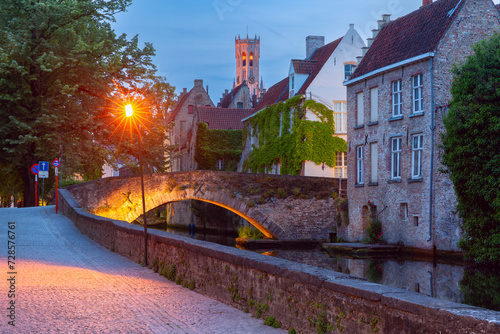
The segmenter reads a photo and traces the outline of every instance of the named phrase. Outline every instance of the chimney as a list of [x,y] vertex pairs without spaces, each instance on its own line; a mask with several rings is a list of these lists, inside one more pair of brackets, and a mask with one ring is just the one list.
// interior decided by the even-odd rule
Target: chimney
[[432,0],[423,0],[422,7],[430,4],[434,1]]
[[321,47],[325,45],[325,37],[323,36],[311,36],[311,35],[306,37],[306,59],[308,59],[313,53],[316,49]]
[[195,79],[194,82],[194,86],[197,87],[202,87],[203,89],[203,80],[201,79]]

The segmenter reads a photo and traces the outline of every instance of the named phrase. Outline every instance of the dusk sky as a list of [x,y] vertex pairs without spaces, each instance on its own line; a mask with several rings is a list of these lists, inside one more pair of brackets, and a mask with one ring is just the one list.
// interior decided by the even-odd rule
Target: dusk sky
[[[300,59],[305,57],[305,38],[309,35],[325,36],[325,42],[328,43],[344,35],[352,22],[364,40],[372,35],[371,30],[376,28],[376,21],[380,19],[382,14],[391,14],[391,20],[419,9],[423,0],[355,0],[345,1],[335,0],[281,1],[256,0],[252,1],[230,0],[135,0],[126,13],[121,13],[116,16],[117,21],[113,26],[117,34],[126,33],[130,39],[138,33],[141,46],[145,42],[152,42],[156,50],[155,64],[158,68],[160,75],[165,76],[170,84],[176,87],[177,94],[184,88],[191,89],[195,79],[203,79],[205,86],[209,85],[209,94],[216,105],[225,89],[231,89],[236,72],[234,42],[236,36],[249,37],[260,36],[261,47],[260,74],[263,78],[265,88],[269,88],[287,75],[291,59]],[[498,4],[500,0],[494,0]]]

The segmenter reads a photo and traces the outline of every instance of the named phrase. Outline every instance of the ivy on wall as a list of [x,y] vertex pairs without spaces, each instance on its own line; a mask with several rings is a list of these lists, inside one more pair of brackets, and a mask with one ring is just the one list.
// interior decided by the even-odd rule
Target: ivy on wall
[[[273,165],[281,163],[280,174],[299,175],[304,161],[312,161],[318,164],[324,163],[330,167],[335,167],[336,161],[336,152],[346,152],[347,146],[345,140],[334,136],[334,124],[333,111],[324,105],[313,100],[308,100],[302,103],[302,96],[296,96],[285,101],[268,107],[249,119],[245,125],[243,137],[245,143],[247,136],[258,134],[258,146],[253,145],[252,150],[243,164],[243,172],[265,173],[266,168],[270,169]],[[315,114],[319,121],[306,120],[305,116],[306,110]]]
[[207,123],[198,123],[194,158],[198,165],[198,169],[205,170],[217,170],[217,161],[221,158],[224,162],[224,170],[229,171],[236,171],[238,163],[241,157],[243,147],[242,146],[242,130],[224,130],[208,129]]

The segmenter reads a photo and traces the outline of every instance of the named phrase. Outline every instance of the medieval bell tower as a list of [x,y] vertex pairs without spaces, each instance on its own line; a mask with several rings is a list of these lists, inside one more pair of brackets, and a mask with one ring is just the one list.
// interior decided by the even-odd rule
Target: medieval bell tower
[[250,90],[250,94],[259,97],[261,94],[262,87],[259,86],[259,69],[260,47],[260,37],[255,36],[255,39],[249,39],[247,34],[246,39],[241,39],[239,35],[235,40],[236,73],[236,87],[245,81]]

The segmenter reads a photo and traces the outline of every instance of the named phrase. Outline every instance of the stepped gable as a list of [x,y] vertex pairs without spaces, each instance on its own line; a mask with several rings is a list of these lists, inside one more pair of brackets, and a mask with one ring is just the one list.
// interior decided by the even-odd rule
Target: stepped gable
[[455,15],[466,1],[458,0],[441,0],[426,5],[411,13],[388,23],[383,27],[364,57],[351,77],[351,80],[362,76],[378,69],[427,53],[435,51],[439,42],[452,22]]
[[305,60],[303,65],[307,71],[309,69],[308,67],[314,64],[314,66],[309,73],[305,72],[307,74],[309,74],[309,76],[304,83],[300,89],[296,94],[305,94],[306,90],[321,70],[326,62],[342,40],[342,37],[336,40],[327,44],[326,45],[315,50],[309,59]]
[[206,123],[208,125],[208,129],[229,130],[241,130],[244,128],[244,124],[241,120],[251,115],[254,111],[254,109],[230,109],[226,108],[206,107],[197,107],[198,117],[198,121]]
[[289,76],[283,79],[268,89],[262,98],[258,103],[254,111],[259,111],[271,105],[288,100],[288,94]]

